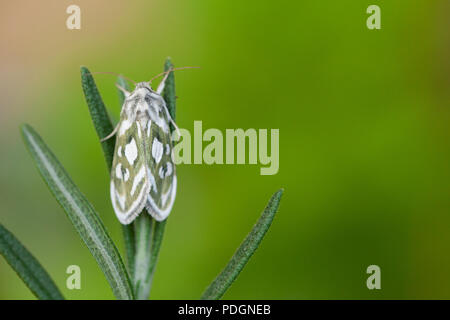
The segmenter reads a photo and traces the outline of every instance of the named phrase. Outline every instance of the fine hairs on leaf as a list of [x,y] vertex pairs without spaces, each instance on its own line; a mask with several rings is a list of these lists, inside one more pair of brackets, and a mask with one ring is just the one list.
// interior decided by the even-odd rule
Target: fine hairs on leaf
[[119,253],[115,245],[108,234],[96,211],[77,187],[52,152],[37,133],[29,125],[22,125],[22,135],[26,146],[38,168],[40,173],[53,195],[63,208],[71,222],[94,257],[107,279],[117,299],[133,299],[133,292],[128,275]]
[[[85,67],[81,67],[81,81],[83,90],[93,124],[99,138],[103,151],[105,159],[107,165],[108,173],[111,171],[111,168],[115,145],[115,139],[113,138],[102,141],[100,140],[107,136],[114,130],[114,126],[109,117],[106,108],[90,71]],[[132,225],[122,225],[122,229],[126,254],[127,265],[130,272],[130,278],[132,278],[131,274],[133,269],[135,248],[134,247],[134,230]],[[129,90],[129,86],[123,77],[119,77],[118,82],[125,89]],[[119,100],[123,105],[124,98],[123,93],[119,91]]]
[[209,286],[203,294],[201,299],[206,300],[213,300],[220,299],[239,274],[258,247],[265,234],[269,228],[278,209],[283,190],[282,188],[271,197],[268,204],[253,228],[244,240],[224,269]]
[[[94,126],[96,130],[98,137],[102,139],[109,135],[113,130],[114,128],[109,117],[100,94],[95,83],[92,75],[86,67],[81,67],[81,71],[82,87]],[[101,143],[103,151],[109,170],[111,169],[115,143],[115,139],[109,139],[102,142]]]
[[41,300],[63,300],[64,298],[49,275],[32,254],[22,245],[18,239],[1,224],[0,225],[0,252],[15,271],[36,297]]

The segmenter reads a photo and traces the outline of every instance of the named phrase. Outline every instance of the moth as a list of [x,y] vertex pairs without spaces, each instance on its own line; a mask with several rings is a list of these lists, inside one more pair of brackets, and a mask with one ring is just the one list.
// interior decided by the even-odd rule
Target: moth
[[173,146],[170,123],[180,132],[174,121],[171,117],[165,101],[161,95],[171,69],[167,72],[155,92],[150,86],[151,81],[137,83],[132,93],[119,86],[118,87],[126,96],[120,114],[120,120],[112,133],[102,140],[109,139],[116,134],[116,142],[111,172],[110,193],[112,204],[118,220],[123,224],[130,224],[144,208],[156,221],[164,221],[170,213],[176,196],[177,180],[174,161]]

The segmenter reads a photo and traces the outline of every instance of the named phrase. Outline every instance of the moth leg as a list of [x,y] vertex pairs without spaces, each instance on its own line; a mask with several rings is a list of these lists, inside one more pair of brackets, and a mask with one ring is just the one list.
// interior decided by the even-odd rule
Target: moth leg
[[181,133],[178,127],[168,111],[167,107],[165,105],[164,109],[166,113],[169,120],[172,124],[176,130],[178,135],[181,137]]
[[116,87],[124,94],[126,98],[130,96],[130,92],[129,92],[124,88],[118,84],[116,82]]
[[107,136],[101,139],[100,141],[103,142],[109,139],[115,135],[119,127],[120,123],[121,122],[119,122],[111,133]]
[[181,137],[181,133],[178,127],[171,117],[169,119],[172,124],[176,130],[179,137]]
[[166,73],[164,77],[158,86],[157,91],[156,89],[157,94],[161,94],[164,89],[165,85],[165,83],[167,79],[172,70],[169,70],[170,72]]

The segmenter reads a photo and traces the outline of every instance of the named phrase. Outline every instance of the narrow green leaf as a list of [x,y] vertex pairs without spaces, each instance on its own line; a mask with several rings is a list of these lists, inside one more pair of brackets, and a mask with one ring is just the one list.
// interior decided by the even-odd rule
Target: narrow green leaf
[[249,260],[259,245],[270,226],[275,215],[278,209],[280,200],[284,189],[279,189],[271,198],[268,204],[251,231],[244,240],[222,272],[219,274],[202,295],[201,299],[206,300],[213,300],[220,299],[236,278]]
[[159,222],[155,220],[154,227],[152,231],[152,238],[150,266],[149,272],[150,276],[150,285],[151,285],[154,273],[158,260],[159,253],[164,233],[167,220],[166,218],[166,220]]
[[121,223],[123,236],[124,238],[125,252],[126,254],[128,271],[130,279],[133,279],[135,250],[135,240],[134,229],[132,224],[126,225],[122,225]]
[[49,275],[35,258],[20,242],[16,237],[1,224],[0,225],[0,252],[6,260],[37,298],[43,300],[63,300],[64,298]]
[[[130,91],[130,87],[128,82],[121,76],[119,76],[116,83],[120,86],[128,91]],[[125,100],[125,96],[123,92],[120,90],[116,90],[118,91],[119,99],[119,103],[120,107],[122,107]]]
[[[99,139],[101,139],[107,136],[112,132],[114,127],[103,102],[92,75],[86,67],[81,67],[81,74],[82,86],[93,123]],[[133,270],[134,256],[134,233],[132,225],[122,225],[122,229],[127,260],[128,270]],[[113,137],[105,141],[100,142],[102,147],[108,170],[110,173],[115,145],[115,138]],[[127,82],[120,76],[117,83],[129,90]],[[119,98],[122,106],[124,98],[123,93],[119,91]]]
[[22,125],[22,133],[25,144],[50,190],[67,214],[67,215],[82,239],[96,260],[107,279],[117,299],[133,299],[133,293],[128,275],[119,253],[95,210],[85,197],[76,186],[52,152],[37,133],[28,125]]
[[[175,85],[175,81],[174,72],[171,72],[166,80],[165,88],[163,94],[164,101],[165,101],[172,119],[175,121],[176,115],[176,100]],[[167,58],[165,62],[164,69],[164,71],[168,71],[169,69],[174,67],[172,63],[170,58]],[[172,132],[174,130],[173,126],[171,125]]]
[[[110,134],[114,128],[109,117],[106,109],[91,73],[86,67],[81,67],[81,78],[82,86],[91,117],[99,139],[102,139]],[[110,172],[112,163],[115,143],[115,139],[109,139],[100,143],[108,166]]]

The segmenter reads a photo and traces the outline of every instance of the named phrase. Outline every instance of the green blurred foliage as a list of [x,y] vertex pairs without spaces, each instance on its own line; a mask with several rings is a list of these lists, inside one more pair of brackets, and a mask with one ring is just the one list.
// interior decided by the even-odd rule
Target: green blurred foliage
[[[50,11],[50,32],[40,34],[42,44],[25,32],[22,40],[28,47],[21,49],[15,43],[3,50],[30,50],[30,55],[42,55],[42,60],[22,61],[28,72],[27,87],[17,80],[11,90],[21,104],[13,115],[6,98],[2,99],[0,139],[3,160],[0,169],[0,220],[38,257],[68,299],[114,298],[101,272],[40,177],[20,139],[18,124],[26,121],[36,128],[98,212],[123,253],[121,230],[110,205],[108,174],[81,90],[78,66],[85,65],[92,71],[115,71],[142,82],[161,71],[166,57],[170,55],[176,66],[199,65],[202,69],[177,72],[177,125],[192,130],[194,120],[203,120],[203,128],[280,128],[280,170],[276,176],[260,176],[258,165],[179,165],[177,199],[167,225],[151,296],[156,299],[196,299],[226,263],[258,217],[272,193],[282,186],[286,189],[277,217],[257,252],[226,295],[225,299],[309,299],[450,298],[449,137],[449,26],[447,17],[450,7],[446,1],[351,1],[160,1],[98,1],[101,5],[81,0],[82,30],[65,30],[65,2],[55,8],[51,1],[42,1],[36,15]],[[4,261],[0,258],[0,299],[34,298]],[[113,76],[96,75],[97,83],[107,106],[116,118],[120,109]],[[67,265],[78,264],[82,271],[82,290],[67,290],[65,285]],[[366,9],[371,3],[381,6],[382,30],[366,29]],[[382,291],[366,289],[366,267],[372,264],[380,265]],[[13,4],[0,15],[13,15]],[[22,28],[34,28],[22,20]]]

